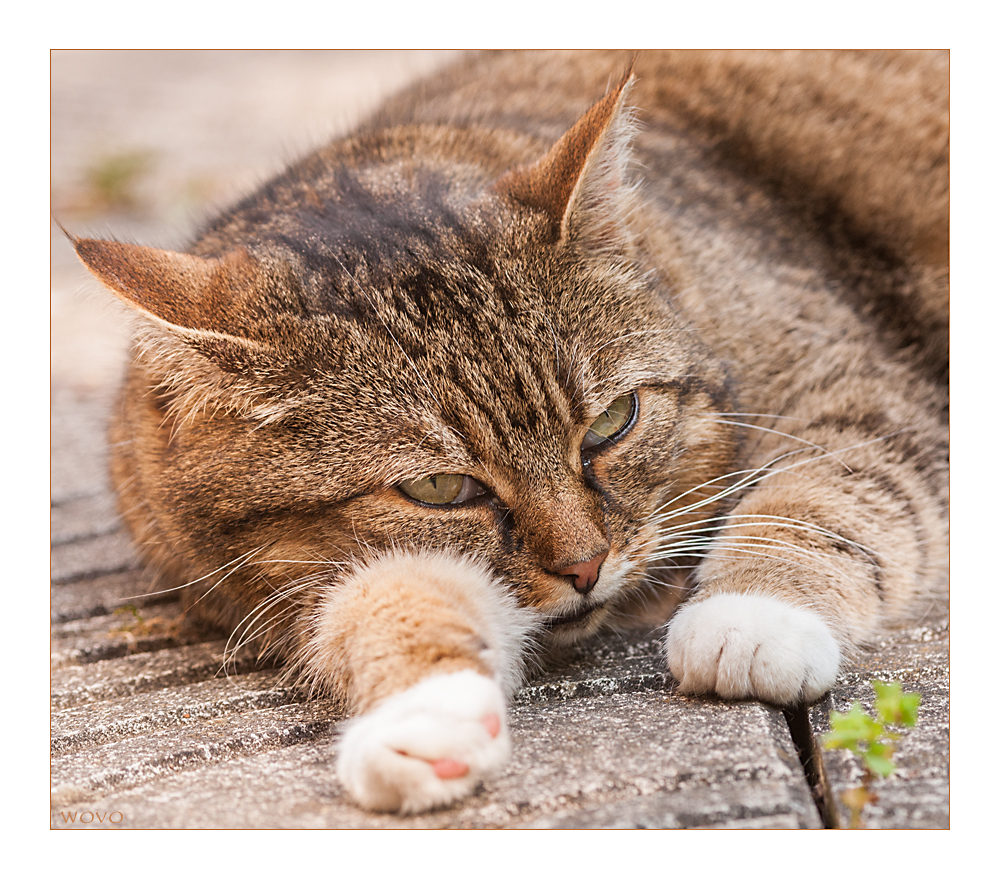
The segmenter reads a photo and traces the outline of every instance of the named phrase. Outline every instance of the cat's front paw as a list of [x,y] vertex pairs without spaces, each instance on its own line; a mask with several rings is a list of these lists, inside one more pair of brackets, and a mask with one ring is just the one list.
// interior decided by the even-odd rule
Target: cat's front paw
[[681,608],[670,623],[666,643],[668,665],[683,694],[714,693],[726,699],[754,698],[781,705],[815,701],[833,685],[840,664],[840,650],[828,625],[815,613],[771,597],[735,594],[720,594]]
[[340,742],[337,769],[340,780],[357,803],[369,810],[415,813],[446,805],[471,793],[482,778],[502,766],[510,756],[510,741],[502,692],[492,680],[469,670],[427,678],[408,690],[389,697],[371,711],[350,722]]

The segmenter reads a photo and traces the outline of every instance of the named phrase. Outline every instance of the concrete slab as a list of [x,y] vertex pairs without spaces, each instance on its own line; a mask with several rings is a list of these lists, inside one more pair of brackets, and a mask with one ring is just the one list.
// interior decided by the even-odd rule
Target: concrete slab
[[[52,462],[51,468],[52,500],[53,509],[83,497],[99,495],[108,491],[109,483],[105,451],[108,419],[114,385],[98,393],[90,392],[59,384],[53,384],[51,399]],[[76,328],[67,316],[61,315],[54,303],[53,312],[53,360],[61,360],[60,337],[72,335]],[[100,338],[93,344],[100,345]],[[82,280],[78,275],[77,284]]]
[[152,573],[143,569],[132,569],[127,571],[53,585],[51,591],[51,618],[54,623],[111,614],[114,610],[129,604],[141,607],[169,602],[173,598],[170,593],[155,593],[155,579]]
[[202,720],[245,711],[285,705],[303,701],[299,691],[279,685],[280,672],[268,670],[236,677],[218,678],[160,690],[152,693],[56,711],[52,715],[51,751],[54,755],[80,750],[101,743],[118,742],[154,730],[188,726]]
[[53,546],[51,558],[51,579],[54,584],[66,583],[71,580],[89,578],[126,571],[138,567],[139,559],[128,536],[122,530]]
[[51,511],[51,542],[54,547],[64,544],[105,535],[115,531],[120,527],[119,519],[112,498],[108,493],[103,493],[73,498],[61,504],[53,504]]
[[205,762],[217,762],[313,738],[331,728],[330,709],[320,702],[301,705],[290,705],[222,716],[187,728],[158,730],[130,737],[126,749],[116,742],[97,746],[52,757],[52,807],[74,806],[82,800],[129,789],[145,781],[174,773]]
[[115,659],[52,669],[51,708],[59,709],[140,694],[164,688],[211,679],[226,673],[235,674],[245,671],[249,663],[227,658],[224,665],[226,641],[220,640],[176,648],[172,648]]
[[[767,827],[820,827],[820,819],[780,711],[758,705],[686,700],[660,690],[534,703],[521,699],[510,711],[514,758],[501,775],[485,783],[476,795],[453,808],[411,818],[368,814],[347,801],[333,771],[338,715],[323,701],[256,710],[251,704],[294,697],[270,686],[274,679],[260,673],[254,691],[248,678],[185,688],[92,708],[59,713],[56,719],[61,731],[53,764],[53,827],[62,827],[65,811],[120,812],[125,818],[114,827],[338,827],[342,828],[627,827],[725,827],[748,821]],[[233,698],[230,688],[246,687],[241,703]]]

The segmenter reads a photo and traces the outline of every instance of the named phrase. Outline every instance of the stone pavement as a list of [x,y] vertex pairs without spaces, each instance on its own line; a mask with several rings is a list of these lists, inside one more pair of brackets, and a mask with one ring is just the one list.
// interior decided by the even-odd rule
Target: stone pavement
[[[364,813],[346,801],[333,769],[340,717],[328,702],[310,700],[280,682],[280,670],[257,667],[243,656],[221,671],[225,640],[219,633],[176,632],[169,624],[180,610],[171,594],[147,595],[150,581],[117,521],[108,487],[104,427],[128,342],[122,311],[99,292],[83,296],[85,274],[54,226],[52,281],[52,828],[334,827],[339,828],[813,828],[845,826],[848,818],[838,793],[859,783],[861,765],[848,753],[824,753],[815,745],[832,707],[845,712],[853,699],[871,708],[871,678],[895,679],[923,695],[920,722],[899,744],[897,775],[874,785],[880,800],[865,811],[868,828],[945,828],[949,826],[949,630],[944,618],[892,635],[860,659],[820,704],[792,715],[762,704],[686,698],[675,693],[652,636],[618,637],[566,655],[528,682],[510,708],[514,758],[504,772],[456,807],[408,819]],[[324,140],[376,103],[381,94],[443,60],[439,55],[397,56],[369,53],[58,53],[53,56],[53,205],[57,218],[75,232],[124,236],[166,247],[180,242],[196,216],[277,169],[276,163]],[[107,176],[125,177],[124,189]]]

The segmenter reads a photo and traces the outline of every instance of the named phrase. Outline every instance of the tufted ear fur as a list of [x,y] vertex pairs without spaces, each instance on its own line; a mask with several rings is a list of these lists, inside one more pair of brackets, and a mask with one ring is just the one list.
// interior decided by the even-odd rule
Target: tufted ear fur
[[161,371],[154,383],[168,394],[171,414],[179,420],[213,407],[265,422],[279,420],[296,405],[283,387],[282,376],[291,362],[279,351],[273,323],[275,307],[286,312],[292,307],[280,291],[283,285],[273,269],[239,248],[215,259],[120,242],[77,238],[68,234],[79,256],[96,278],[127,304],[151,320],[150,326],[137,334],[143,348],[155,351]]
[[114,241],[74,238],[73,245],[78,255],[95,277],[128,304],[145,314],[180,329],[225,332],[238,331],[242,306],[246,304],[247,294],[256,287],[260,265],[243,249],[232,251],[220,259],[200,257],[188,254]]
[[596,250],[619,250],[625,242],[626,234],[623,223],[632,189],[626,182],[626,174],[635,125],[632,112],[625,105],[625,99],[634,81],[631,62],[617,85],[574,124],[541,159],[529,166],[512,169],[493,184],[493,191],[547,215],[553,240],[575,242]]
[[127,304],[193,349],[209,358],[225,372],[265,374],[273,371],[275,347],[274,316],[294,310],[294,291],[284,290],[293,279],[277,276],[274,270],[242,249],[236,249],[217,259],[114,241],[70,237],[77,253],[96,278]]

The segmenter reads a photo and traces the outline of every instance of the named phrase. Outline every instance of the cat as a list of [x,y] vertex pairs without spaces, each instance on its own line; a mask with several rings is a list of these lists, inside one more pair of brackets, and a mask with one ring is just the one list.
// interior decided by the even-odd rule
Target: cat
[[136,316],[135,344],[112,430],[112,475],[124,520],[165,586],[183,585],[188,612],[232,631],[235,641],[284,658],[291,676],[355,714],[337,745],[337,772],[348,793],[365,809],[413,813],[453,803],[502,766],[511,754],[505,706],[538,652],[645,621],[664,627],[664,658],[681,692],[794,705],[819,699],[856,651],[880,632],[946,601],[948,562],[948,62],[947,53],[556,53],[475,54],[395,97],[354,133],[301,160],[207,225],[184,252],[71,236],[78,257]]

